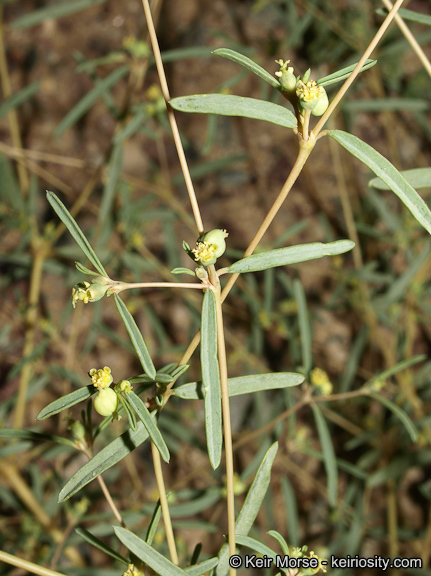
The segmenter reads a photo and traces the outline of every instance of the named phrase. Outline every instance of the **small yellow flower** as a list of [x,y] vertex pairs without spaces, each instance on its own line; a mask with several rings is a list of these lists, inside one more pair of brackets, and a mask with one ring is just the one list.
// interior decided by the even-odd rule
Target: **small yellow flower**
[[129,564],[127,571],[122,575],[125,576],[145,576],[145,573],[137,569],[133,564]]
[[209,266],[215,263],[216,259],[220,257],[225,252],[226,248],[225,238],[229,235],[225,229],[215,229],[202,235],[197,241],[196,248],[192,250],[196,261],[205,266]]
[[215,255],[215,248],[207,242],[198,242],[195,249],[192,249],[196,262],[200,262],[205,266],[209,266],[215,263],[217,259]]
[[99,389],[103,389],[109,387],[112,382],[113,382],[113,378],[111,374],[111,369],[106,366],[102,369],[98,369],[98,370],[94,368],[90,370],[89,375],[91,378],[93,385]]
[[320,393],[324,396],[332,394],[333,387],[326,372],[319,368],[314,368],[310,373],[310,380],[312,385],[320,389]]
[[314,116],[319,116],[323,114],[328,107],[329,103],[325,89],[317,84],[314,80],[310,80],[305,83],[303,81],[299,80],[296,85],[296,94],[299,100],[302,109],[311,111]]

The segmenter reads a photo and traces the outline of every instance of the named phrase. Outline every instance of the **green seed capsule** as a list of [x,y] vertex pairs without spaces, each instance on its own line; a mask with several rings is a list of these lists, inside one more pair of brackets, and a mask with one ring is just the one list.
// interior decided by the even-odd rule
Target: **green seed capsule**
[[100,389],[94,401],[94,407],[97,413],[98,413],[102,416],[109,416],[113,414],[117,409],[118,405],[118,398],[116,392],[111,388],[103,388],[105,389]]

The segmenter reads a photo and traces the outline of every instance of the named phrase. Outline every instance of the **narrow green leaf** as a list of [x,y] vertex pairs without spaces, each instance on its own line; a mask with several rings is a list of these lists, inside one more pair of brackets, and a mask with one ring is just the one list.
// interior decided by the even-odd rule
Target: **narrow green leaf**
[[101,276],[99,272],[95,272],[89,269],[83,265],[79,262],[75,262],[75,267],[76,265],[77,270],[87,275],[97,276]]
[[74,442],[66,438],[60,437],[55,435],[40,433],[28,430],[18,429],[0,429],[0,438],[23,439],[35,441],[47,441],[56,443],[66,445],[70,447],[76,448]]
[[241,273],[259,271],[274,267],[298,263],[326,256],[337,255],[351,250],[355,244],[349,240],[341,240],[325,244],[319,242],[278,249],[251,255],[234,263],[228,267],[228,273]]
[[27,14],[16,19],[9,24],[12,29],[24,29],[39,24],[48,19],[53,19],[73,14],[91,6],[105,2],[106,0],[69,0],[61,2],[57,2],[46,7],[37,10],[33,10]]
[[147,375],[154,379],[156,375],[156,370],[141,333],[133,317],[125,304],[118,295],[114,295],[114,297],[118,310],[129,335],[134,348],[137,354],[143,368]]
[[213,51],[212,50],[212,54],[226,58],[244,67],[252,72],[268,83],[275,88],[279,90],[281,89],[279,81],[273,76],[263,68],[257,64],[249,58],[233,50],[225,48],[221,48]]
[[[342,81],[346,79],[350,76],[357,64],[357,62],[347,67],[337,71],[332,74],[319,79],[316,83],[321,86],[328,86],[335,83]],[[365,63],[361,69],[360,73],[365,71],[374,66],[377,62],[377,60],[368,59]]]
[[126,395],[129,402],[134,409],[144,425],[152,441],[160,453],[164,461],[168,463],[170,459],[169,451],[163,438],[156,424],[144,403],[139,396],[132,392],[132,393]]
[[217,349],[217,328],[216,305],[215,296],[212,290],[208,289],[204,294],[202,307],[200,356],[201,360],[202,382],[202,387],[204,399],[206,432],[208,452],[211,465],[215,470],[219,465],[221,458],[223,441],[222,432],[221,397],[221,388]]
[[97,100],[101,97],[129,71],[129,66],[121,66],[115,70],[105,78],[97,83],[94,88],[87,93],[65,116],[54,131],[54,136],[58,137],[67,129],[77,122],[93,105]]
[[156,505],[146,533],[146,540],[147,544],[151,546],[158,527],[159,522],[162,515],[162,509],[159,500]]
[[245,546],[257,552],[263,556],[267,555],[266,556],[270,558],[276,558],[277,554],[270,548],[264,544],[259,541],[247,536],[240,535],[236,535],[236,542],[238,545]]
[[410,184],[406,181],[391,163],[379,153],[370,146],[355,136],[339,130],[331,130],[327,134],[338,142],[352,154],[369,167],[401,200],[420,224],[431,234],[431,212],[423,200]]
[[377,394],[371,394],[371,397],[378,401],[392,412],[396,416],[397,416],[404,426],[409,434],[412,442],[417,442],[418,438],[418,432],[414,424],[408,414],[404,411],[397,405],[386,398]]
[[81,249],[99,273],[104,276],[108,276],[105,270],[91,246],[76,222],[67,209],[54,193],[47,191],[47,199],[60,219],[64,224]]
[[213,557],[202,562],[196,565],[191,566],[184,569],[184,572],[189,576],[201,576],[211,570],[217,566],[219,560],[217,557]]
[[403,111],[413,113],[417,113],[427,111],[430,106],[430,102],[424,99],[414,98],[396,98],[374,98],[348,101],[343,104],[343,112],[350,113],[357,113],[361,112],[378,113],[385,111]]
[[113,528],[118,538],[129,550],[133,554],[148,566],[157,574],[165,576],[185,576],[186,572],[174,564],[130,531],[120,527],[114,526]]
[[0,119],[7,115],[9,111],[18,107],[23,103],[34,95],[38,91],[41,83],[37,81],[25,87],[25,88],[20,91],[14,94],[9,98],[4,101],[0,106]]
[[52,402],[43,409],[40,412],[36,418],[39,421],[44,420],[51,416],[56,414],[90,398],[96,391],[95,386],[91,384],[89,385],[78,389],[64,396],[63,396]]
[[75,529],[76,533],[87,542],[118,561],[127,566],[128,566],[131,562],[120,555],[94,535],[84,528],[79,527]]
[[[296,373],[286,373],[276,373],[249,375],[228,379],[229,395],[231,397],[264,390],[279,389],[296,386],[302,383],[305,379],[303,375]],[[203,399],[202,382],[190,382],[173,389],[176,396],[183,399]]]
[[[405,20],[409,20],[415,22],[431,26],[431,16],[429,15],[406,9],[401,8],[397,13],[399,16]],[[382,15],[386,17],[388,13],[388,10],[384,8],[378,8],[376,11],[377,14]]]
[[295,279],[293,284],[294,292],[294,296],[297,304],[298,312],[298,318],[300,331],[302,355],[302,361],[304,369],[307,374],[311,370],[312,364],[312,347],[311,324],[308,311],[304,289],[299,279]]
[[129,424],[129,426],[132,431],[136,431],[137,427],[137,422],[135,412],[131,407],[129,404],[128,400],[121,395],[123,394],[118,394],[118,399],[125,412],[126,413]]
[[148,438],[148,432],[142,423],[138,421],[136,432],[129,430],[124,433],[118,438],[106,446],[74,474],[61,490],[59,496],[59,502],[65,501],[75,494],[82,488],[102,473],[119,462]]
[[278,532],[274,530],[270,530],[269,532],[268,530],[268,536],[269,535],[276,539],[280,546],[282,550],[284,555],[288,556],[289,554],[289,549],[287,544],[285,540],[282,535]]
[[99,223],[103,223],[111,210],[115,195],[117,184],[121,173],[123,160],[123,144],[121,141],[114,145],[110,155],[108,170],[108,176],[104,188],[102,200],[98,216]]
[[[271,468],[277,452],[278,447],[278,443],[274,443],[267,452],[257,472],[235,524],[235,534],[242,536],[247,536],[255,520],[267,491],[270,482],[271,474]],[[226,542],[222,547],[219,553],[219,564],[214,572],[214,576],[227,576],[229,569],[229,547]]]
[[374,381],[381,381],[386,379],[394,375],[399,372],[408,368],[420,362],[424,361],[429,357],[425,354],[421,354],[402,361],[396,364],[390,368],[382,372],[368,381],[367,384],[371,387]]
[[195,272],[187,268],[182,267],[178,267],[171,270],[172,275],[173,274],[184,274],[196,277]]
[[319,407],[315,404],[311,404],[323,452],[324,458],[324,463],[327,475],[328,500],[330,505],[335,508],[337,504],[338,482],[338,472],[336,459],[333,445],[330,433],[328,427]]
[[193,95],[175,98],[170,101],[171,106],[177,110],[190,113],[196,113],[215,114],[227,116],[238,116],[267,121],[288,128],[295,128],[297,124],[296,118],[292,112],[284,107],[268,102],[251,98],[232,95],[220,94],[203,94],[199,95]]
[[[414,169],[406,170],[399,172],[404,179],[415,189],[427,188],[431,188],[431,168],[418,168]],[[374,178],[368,182],[368,186],[371,187],[382,190],[390,190],[389,186],[379,178]]]
[[287,527],[288,540],[291,546],[298,547],[300,544],[300,529],[297,505],[297,501],[295,493],[291,483],[287,476],[283,476],[281,479],[281,485],[282,493],[285,504]]

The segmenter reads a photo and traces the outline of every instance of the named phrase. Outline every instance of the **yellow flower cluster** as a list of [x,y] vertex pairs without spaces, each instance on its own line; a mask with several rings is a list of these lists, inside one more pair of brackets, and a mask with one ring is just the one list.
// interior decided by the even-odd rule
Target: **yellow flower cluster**
[[98,370],[94,368],[90,370],[89,375],[91,378],[93,385],[100,390],[109,387],[112,382],[113,382],[113,378],[111,374],[111,369],[106,366],[102,369],[98,369]]

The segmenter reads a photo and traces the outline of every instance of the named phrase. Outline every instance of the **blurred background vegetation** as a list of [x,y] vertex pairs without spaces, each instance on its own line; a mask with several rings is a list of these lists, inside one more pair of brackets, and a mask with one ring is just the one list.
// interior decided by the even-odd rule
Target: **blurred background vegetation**
[[[265,248],[352,237],[356,229],[359,243],[354,254],[243,276],[224,305],[230,377],[263,372],[323,370],[335,394],[353,392],[381,373],[413,357],[412,365],[377,381],[382,393],[413,420],[420,436],[414,444],[397,416],[369,396],[320,403],[330,429],[339,470],[337,506],[328,505],[326,469],[312,411],[307,406],[250,439],[247,434],[272,421],[303,398],[304,388],[232,398],[234,440],[242,443],[235,453],[239,492],[246,490],[266,449],[277,438],[280,444],[269,492],[253,533],[273,545],[265,531],[277,528],[290,543],[338,555],[422,557],[427,568],[431,549],[430,468],[431,287],[429,277],[430,241],[426,233],[392,193],[369,187],[370,172],[331,141],[322,138],[263,242]],[[112,278],[138,282],[173,278],[170,269],[191,264],[181,247],[183,239],[192,245],[197,236],[167,119],[148,39],[142,7],[138,0],[1,0],[0,68],[2,99],[0,106],[0,292],[0,425],[70,436],[63,413],[39,425],[34,418],[49,401],[89,383],[88,370],[109,365],[116,381],[141,371],[112,299],[71,309],[71,287],[84,279],[73,263],[84,258],[45,200],[45,189],[53,190],[72,211]],[[277,102],[280,95],[232,62],[211,55],[212,48],[229,47],[245,54],[274,74],[276,59],[290,59],[297,75],[311,68],[314,80],[357,61],[381,24],[380,2],[345,0],[157,0],[152,5],[172,96],[223,91]],[[0,445],[0,549],[68,574],[121,574],[122,568],[74,533],[74,526],[84,526],[115,548],[111,514],[95,482],[65,504],[57,504],[58,490],[85,460],[82,454],[51,442],[7,441]],[[227,228],[229,247],[220,265],[238,258],[249,243],[287,177],[297,154],[297,138],[291,131],[257,120],[176,114],[206,228]],[[373,56],[379,64],[359,77],[329,125],[353,132],[381,152],[400,170],[430,166],[430,78],[394,23]],[[170,400],[159,422],[174,458],[165,469],[167,489],[172,491],[174,524],[183,566],[197,544],[202,541],[204,557],[218,552],[226,530],[222,471],[212,472],[206,455],[202,403]],[[157,368],[179,360],[199,326],[201,295],[183,291],[153,289],[130,291],[124,298],[142,331]],[[149,448],[145,444],[104,476],[129,528],[144,534],[157,498]],[[418,41],[431,58],[431,29],[425,24],[408,22]],[[112,425],[97,448],[124,431],[124,421]],[[430,15],[429,1],[411,0],[407,8]],[[200,379],[198,356],[181,382]],[[0,573],[17,576],[25,572],[3,564]],[[166,552],[162,526],[154,543]],[[428,202],[431,185],[420,192]],[[80,406],[70,413],[78,419]]]

